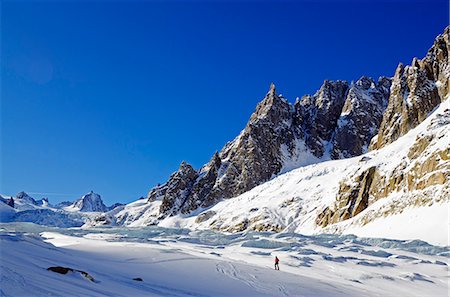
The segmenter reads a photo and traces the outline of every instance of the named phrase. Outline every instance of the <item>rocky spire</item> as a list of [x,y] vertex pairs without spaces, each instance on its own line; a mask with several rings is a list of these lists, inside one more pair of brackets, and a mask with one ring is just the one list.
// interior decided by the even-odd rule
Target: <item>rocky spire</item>
[[78,200],[73,203],[71,207],[78,210],[82,212],[104,212],[108,210],[106,206],[104,204],[102,200],[100,195],[95,193],[91,190],[89,193],[83,196]]
[[378,149],[394,141],[422,122],[435,107],[441,102],[446,99],[449,93],[450,69],[449,57],[450,45],[449,41],[450,37],[450,27],[447,27],[442,35],[438,36],[424,59],[421,60],[414,58],[410,66],[404,66],[401,62],[397,68],[392,83],[391,92],[388,105],[378,132],[378,136],[371,146],[372,149]]
[[346,158],[362,154],[366,152],[372,138],[377,132],[387,105],[389,94],[390,78],[380,77],[377,84],[372,78],[362,76],[356,83],[352,84],[349,90],[340,116],[337,123],[337,127],[333,136],[331,156],[333,159]]
[[11,198],[7,201],[7,205],[8,205],[13,208],[15,207],[15,205],[13,197],[9,197]]
[[295,106],[296,116],[296,124],[301,126],[304,133],[307,146],[312,150],[313,154],[319,157],[323,156],[325,152],[324,143],[330,140],[336,126],[344,104],[349,87],[347,81],[331,81],[325,80],[322,86],[313,96],[307,95],[302,98]]
[[261,102],[257,106],[255,112],[251,116],[249,122],[247,126],[251,124],[265,119],[269,121],[274,121],[282,117],[288,117],[290,112],[290,104],[281,96],[276,93],[276,89],[274,84],[272,83],[269,90]]
[[[189,213],[199,208],[205,208],[215,204],[218,200],[233,198],[268,180],[282,171],[284,164],[292,162],[293,158],[303,159],[302,154],[307,154],[322,157],[336,130],[337,122],[342,110],[349,88],[348,83],[344,81],[325,81],[319,91],[313,96],[305,96],[301,101],[297,101],[295,107],[290,104],[281,96],[276,93],[275,85],[271,84],[269,90],[256,108],[245,128],[236,139],[226,145],[221,151],[214,154],[208,163],[197,172],[187,163],[182,162],[178,171],[172,175],[167,183],[151,190],[148,196],[150,202],[156,200],[163,200],[160,209],[161,218],[178,213]],[[367,78],[362,78],[356,85],[365,92],[371,89],[375,83]],[[348,150],[351,156],[354,151]]]
[[198,176],[198,174],[191,165],[184,161],[180,165],[178,171],[171,175],[167,183],[151,190],[148,196],[148,201],[153,201],[157,199],[162,200],[160,208],[160,212],[163,216],[178,213],[191,193],[192,187]]

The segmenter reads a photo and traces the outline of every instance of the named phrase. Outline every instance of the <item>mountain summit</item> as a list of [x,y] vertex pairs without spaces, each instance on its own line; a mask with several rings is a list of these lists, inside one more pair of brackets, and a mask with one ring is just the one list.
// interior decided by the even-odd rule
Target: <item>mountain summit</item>
[[92,190],[90,193],[86,194],[76,201],[71,205],[66,208],[76,210],[83,212],[104,212],[108,210],[108,209],[104,204],[102,200],[100,195],[95,193]]
[[[222,222],[220,215],[206,209],[215,209],[217,204],[239,196],[284,173],[302,167],[311,171],[314,166],[305,166],[327,161],[354,157],[367,153],[372,149],[383,148],[422,122],[448,95],[450,71],[449,60],[449,27],[438,37],[424,59],[414,59],[411,66],[399,65],[393,78],[381,77],[377,80],[364,76],[353,82],[326,80],[315,94],[303,96],[292,104],[277,92],[274,84],[270,85],[269,90],[257,106],[245,127],[238,136],[213,155],[209,162],[197,170],[183,160],[178,170],[170,176],[167,182],[150,190],[146,202],[138,201],[104,217],[113,224],[139,225],[158,224],[173,216],[182,215],[196,216],[200,223],[212,217]],[[388,196],[393,190],[418,188],[406,182],[401,169],[387,173],[371,167],[362,172],[352,172],[350,180],[339,176],[335,187],[326,194],[327,202],[314,210],[313,221],[317,227],[324,227],[356,216],[379,198]],[[251,227],[258,229],[283,230],[288,224],[282,219],[276,224],[264,220],[272,214],[260,213],[254,222],[265,221],[260,227]],[[299,197],[290,197],[285,205],[296,205],[300,209],[296,213],[307,206],[295,204]],[[240,227],[229,229],[234,230],[250,228],[248,223],[236,222]],[[422,170],[415,178],[409,177],[411,181],[426,175],[427,170]],[[430,170],[440,170],[439,164],[426,167]],[[308,180],[326,173],[316,171]],[[442,183],[442,174],[432,182]],[[383,187],[388,190],[380,194],[376,190]],[[311,200],[326,199],[320,194]],[[370,160],[371,156],[364,156],[361,161]],[[395,176],[396,180],[389,180],[387,176]],[[324,185],[318,184],[318,190]]]
[[269,180],[279,174],[303,166],[331,159],[356,156],[366,152],[371,139],[376,134],[388,101],[390,84],[390,78],[381,77],[377,83],[370,78],[363,77],[355,83],[350,84],[344,81],[325,81],[320,89],[313,95],[307,95],[292,104],[276,92],[275,84],[271,84],[268,92],[256,108],[244,129],[234,140],[226,144],[220,152],[216,152],[209,162],[198,171],[185,162],[181,163],[179,170],[171,176],[167,182],[151,190],[148,195],[148,201],[162,200],[159,218],[175,215],[179,213],[187,214],[199,208],[209,207],[221,200],[235,197]]

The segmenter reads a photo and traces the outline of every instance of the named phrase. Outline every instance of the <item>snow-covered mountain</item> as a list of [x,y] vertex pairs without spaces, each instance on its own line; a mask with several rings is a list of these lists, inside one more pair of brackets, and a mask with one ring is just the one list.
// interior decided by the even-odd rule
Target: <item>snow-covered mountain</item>
[[[450,198],[450,99],[449,27],[441,34],[423,60],[414,59],[411,66],[399,65],[393,78],[381,78],[376,82],[366,76],[350,84],[344,81],[326,81],[315,94],[302,97],[292,104],[276,92],[273,84],[250,118],[244,130],[199,170],[184,162],[166,183],[152,189],[147,198],[125,205],[105,206],[99,195],[91,192],[72,203],[62,203],[54,207],[45,199],[37,201],[22,191],[14,198],[0,198],[1,221],[26,221],[49,225],[76,226],[86,222],[87,227],[100,225],[186,227],[194,229],[212,229],[231,232],[248,230],[304,233],[354,233],[364,236],[419,238],[435,243],[447,245],[448,237],[444,227],[448,225],[447,210]],[[419,229],[413,222],[418,218],[422,221]]]
[[102,201],[100,195],[91,192],[83,196],[79,199],[73,202],[64,202],[54,205],[50,204],[47,198],[36,200],[24,192],[20,192],[15,197],[5,198],[0,196],[0,222],[30,222],[42,225],[64,227],[81,227],[87,220],[91,220],[100,212],[105,212],[121,206],[123,204],[117,203],[109,207],[105,206]]
[[[239,136],[214,155],[210,162],[197,171],[184,161],[166,183],[151,190],[147,201],[139,200],[115,211],[100,215],[91,225],[102,224],[141,226],[156,224],[173,227],[210,228],[225,231],[259,230],[290,231],[305,233],[340,232],[372,230],[374,236],[378,236],[375,225],[381,225],[384,217],[402,216],[402,220],[392,224],[392,236],[399,235],[402,227],[406,230],[402,236],[424,238],[443,244],[447,235],[442,228],[435,229],[439,235],[432,239],[428,231],[434,225],[444,226],[448,218],[442,210],[448,207],[449,194],[450,160],[449,69],[449,27],[441,34],[423,60],[414,59],[411,66],[400,65],[392,79],[382,78],[377,82],[365,77],[351,84],[341,81],[333,82],[327,81],[314,96],[305,96],[293,105],[277,94],[273,85]],[[411,230],[413,217],[419,214],[426,218],[422,228]]]
[[69,211],[92,212],[104,212],[108,210],[108,209],[104,204],[102,200],[100,195],[95,193],[92,191],[89,193],[84,195],[79,199],[71,204],[71,205],[64,208],[65,210]]
[[235,197],[269,180],[277,175],[299,167],[328,160],[354,156],[366,152],[371,139],[376,134],[388,101],[390,82],[389,78],[380,78],[378,83],[367,77],[363,77],[351,85],[343,81],[325,81],[321,88],[312,96],[308,95],[298,100],[292,105],[284,98],[276,93],[275,87],[272,83],[269,91],[256,108],[244,130],[231,142],[227,143],[221,151],[214,154],[210,161],[198,171],[185,162],[181,163],[179,170],[172,175],[166,183],[151,190],[148,196],[149,202],[161,200],[159,218],[181,214],[188,214],[198,209],[212,206],[221,200]]

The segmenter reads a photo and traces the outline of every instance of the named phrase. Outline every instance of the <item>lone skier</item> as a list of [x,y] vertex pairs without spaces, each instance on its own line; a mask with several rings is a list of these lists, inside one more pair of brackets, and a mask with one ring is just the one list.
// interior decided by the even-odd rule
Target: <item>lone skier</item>
[[279,270],[279,259],[276,255],[275,258],[275,270]]

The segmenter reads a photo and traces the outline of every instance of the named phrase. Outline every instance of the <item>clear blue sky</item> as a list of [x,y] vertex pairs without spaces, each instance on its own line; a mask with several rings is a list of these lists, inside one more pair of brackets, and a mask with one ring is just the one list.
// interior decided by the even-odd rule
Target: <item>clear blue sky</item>
[[56,2],[1,1],[1,176],[0,193],[13,194],[23,190],[34,193],[35,198],[47,196],[53,202],[72,200],[91,190],[100,193],[107,204],[132,201],[143,195],[154,185],[165,181],[183,159],[198,168],[228,141],[233,139],[243,128],[258,102],[263,98],[272,81],[291,102],[302,95],[315,92],[325,79],[357,80],[362,74],[377,78],[382,75],[392,76],[399,61],[409,64],[414,56],[423,57],[435,38],[448,24],[448,1],[318,1],[275,2],[267,1],[212,1],[208,2],[118,1],[108,3],[104,1]]

